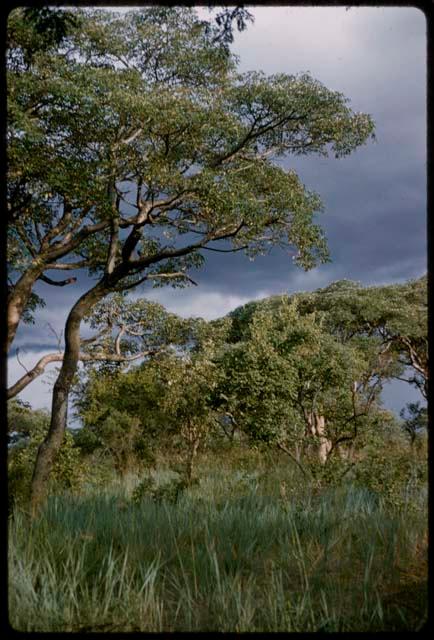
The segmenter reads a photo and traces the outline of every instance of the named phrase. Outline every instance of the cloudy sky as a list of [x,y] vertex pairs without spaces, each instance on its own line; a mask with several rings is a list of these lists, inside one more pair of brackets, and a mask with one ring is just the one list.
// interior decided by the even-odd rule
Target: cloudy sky
[[[282,164],[296,169],[305,185],[321,196],[325,209],[319,219],[327,236],[332,262],[305,272],[294,266],[289,256],[278,249],[252,262],[241,254],[207,254],[207,265],[194,276],[199,286],[182,290],[164,289],[149,290],[148,296],[183,316],[201,316],[207,319],[219,317],[247,301],[285,292],[312,290],[343,278],[359,281],[366,285],[399,282],[421,276],[427,269],[426,226],[426,23],[424,14],[414,7],[323,7],[258,6],[249,8],[256,20],[245,32],[236,34],[233,50],[240,58],[240,71],[261,70],[268,74],[309,72],[329,88],[344,93],[354,110],[370,113],[376,124],[376,142],[370,142],[347,158],[287,157]],[[37,314],[35,326],[21,325],[14,347],[20,346],[22,363],[30,367],[44,354],[56,348],[56,340],[48,324],[60,333],[70,307],[86,284],[83,280],[73,287],[53,288],[43,283],[38,284],[37,292],[46,299],[48,305]],[[20,397],[36,407],[50,407],[53,374],[48,374],[25,389]],[[421,398],[403,382],[388,386],[383,396],[384,405],[397,411],[408,401]],[[9,359],[8,375],[11,383],[24,372],[14,356]]]

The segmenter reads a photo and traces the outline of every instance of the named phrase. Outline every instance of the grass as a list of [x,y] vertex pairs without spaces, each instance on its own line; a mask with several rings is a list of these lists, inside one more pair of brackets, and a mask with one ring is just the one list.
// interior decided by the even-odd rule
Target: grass
[[[129,499],[134,482],[81,496],[51,496],[43,515],[30,526],[24,514],[16,511],[9,525],[9,619],[15,629],[25,631],[235,631],[389,631],[418,629],[427,617],[426,573],[427,515],[424,501],[410,511],[389,509],[374,493],[352,486],[314,494],[296,478],[289,476],[286,467],[268,471],[231,471],[202,470],[200,483],[182,494],[176,503],[155,502],[149,497],[135,504]],[[281,490],[283,480],[295,489],[282,499]],[[168,480],[167,472],[156,473],[157,481]]]

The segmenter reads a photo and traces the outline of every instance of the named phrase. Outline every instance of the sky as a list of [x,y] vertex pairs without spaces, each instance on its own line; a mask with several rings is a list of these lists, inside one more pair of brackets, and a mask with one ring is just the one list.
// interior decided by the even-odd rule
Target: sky
[[[180,290],[168,288],[146,290],[146,296],[163,304],[168,310],[184,316],[201,316],[207,319],[220,317],[246,302],[276,294],[313,290],[343,278],[358,281],[366,285],[400,282],[423,275],[427,269],[426,206],[426,19],[420,10],[410,7],[330,7],[248,6],[256,21],[243,32],[236,34],[232,49],[239,57],[239,71],[262,70],[267,74],[308,72],[330,89],[342,92],[350,101],[350,108],[370,114],[376,123],[376,139],[342,159],[307,156],[302,158],[286,157],[281,164],[295,169],[306,186],[320,195],[325,208],[318,219],[326,234],[332,261],[306,272],[296,266],[284,251],[276,249],[252,262],[242,254],[215,254],[207,251],[207,265],[193,275],[198,286]],[[15,348],[20,346],[20,361],[30,369],[40,357],[57,349],[57,339],[52,330],[60,334],[69,310],[89,282],[84,277],[77,284],[59,289],[39,282],[35,290],[47,301],[46,307],[37,312],[34,325],[20,325],[8,365],[9,384],[25,373],[15,356]],[[53,364],[46,374],[34,382],[19,396],[37,408],[50,407],[52,386],[55,377]],[[387,384],[383,396],[384,406],[397,412],[408,401],[421,399],[421,395],[403,382]],[[206,9],[200,8],[201,15],[208,17]]]

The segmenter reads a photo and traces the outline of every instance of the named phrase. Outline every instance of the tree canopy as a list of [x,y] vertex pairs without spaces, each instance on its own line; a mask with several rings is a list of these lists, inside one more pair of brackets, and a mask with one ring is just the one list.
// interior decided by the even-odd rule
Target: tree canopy
[[[247,304],[217,321],[190,320],[185,348],[164,353],[124,373],[120,370],[114,376],[91,373],[82,390],[77,408],[87,428],[97,429],[113,411],[121,411],[140,421],[144,438],[156,443],[162,438],[183,438],[190,445],[191,464],[199,445],[224,433],[232,443],[234,433],[256,446],[276,447],[288,455],[304,470],[306,460],[326,464],[330,460],[346,458],[373,438],[380,441],[389,427],[397,427],[396,418],[382,407],[381,391],[388,380],[402,376],[406,366],[398,347],[373,329],[375,319],[381,330],[386,320],[378,324],[382,303],[396,293],[394,286],[368,287],[347,281],[339,281],[313,292],[302,292],[289,296],[277,296]],[[401,413],[402,427],[413,443],[427,425],[426,408],[411,402]],[[423,299],[424,278],[399,285],[407,297],[407,329],[418,315],[419,306]],[[390,322],[396,316],[399,307],[387,306]]]
[[[30,294],[37,278],[49,284],[69,284],[71,279],[57,281],[45,272],[86,269],[95,274],[110,276],[113,283],[138,282],[140,278],[180,272],[203,261],[203,249],[217,248],[212,241],[225,240],[253,254],[266,250],[275,242],[297,247],[296,261],[306,268],[327,257],[324,237],[313,217],[322,209],[319,197],[307,189],[293,171],[286,172],[273,161],[287,152],[347,155],[374,133],[371,117],[351,111],[343,95],[327,88],[307,74],[266,76],[258,72],[238,74],[235,59],[218,38],[218,27],[198,20],[192,8],[151,7],[122,16],[104,11],[73,11],[66,29],[48,45],[32,45],[30,60],[25,55],[33,39],[39,37],[20,8],[9,16],[8,81],[8,154],[10,297],[10,341],[24,310],[38,301]],[[191,241],[180,246],[183,237]]]

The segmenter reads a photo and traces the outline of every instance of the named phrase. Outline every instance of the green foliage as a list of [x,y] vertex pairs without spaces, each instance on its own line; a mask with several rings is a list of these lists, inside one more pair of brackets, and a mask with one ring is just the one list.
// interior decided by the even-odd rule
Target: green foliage
[[428,410],[426,406],[421,406],[420,402],[411,402],[406,404],[406,407],[400,411],[400,416],[403,420],[402,427],[410,439],[411,444],[414,444],[418,436],[423,436],[428,427]]
[[[135,355],[142,354],[144,358],[161,353],[185,349],[186,345],[192,338],[193,322],[190,318],[186,320],[166,310],[162,305],[144,298],[133,300],[128,299],[125,292],[108,295],[89,312],[86,317],[90,327],[101,337],[94,343],[85,344],[83,349],[87,354],[97,356],[100,352],[126,357],[125,362],[120,362],[121,366],[126,366]],[[91,362],[84,365],[89,368],[104,367],[99,361]],[[115,331],[119,339],[118,344],[113,335]]]
[[[315,218],[322,208],[318,195],[306,188],[294,171],[286,171],[271,160],[289,153],[346,156],[373,136],[374,125],[370,116],[352,110],[343,94],[330,90],[306,73],[297,75],[278,74],[268,77],[259,72],[237,73],[235,56],[228,49],[235,23],[242,31],[250,14],[240,7],[218,13],[215,24],[199,19],[193,7],[154,7],[121,15],[99,10],[60,11],[47,9],[13,11],[9,17],[8,59],[8,139],[9,253],[14,275],[69,255],[77,257],[89,272],[102,275],[107,266],[113,221],[134,233],[111,256],[112,265],[119,265],[131,247],[147,263],[122,273],[122,286],[135,286],[145,271],[158,287],[169,273],[172,285],[186,285],[185,270],[202,265],[204,258],[198,245],[180,254],[174,251],[184,233],[199,233],[206,243],[221,239],[253,256],[268,251],[273,244],[296,247],[295,262],[306,269],[328,258],[327,243]],[[133,227],[141,202],[153,202],[149,219]],[[119,211],[120,201],[126,202],[131,214]],[[111,196],[116,188],[119,197],[115,208]],[[64,240],[59,257],[55,243]],[[31,51],[31,60],[23,59],[23,51]]]
[[18,66],[21,62],[28,68],[38,53],[45,52],[52,50],[63,44],[66,38],[76,29],[80,26],[81,22],[77,14],[70,11],[51,8],[43,8],[28,7],[14,9],[9,16],[8,25],[8,46],[10,54],[9,64],[14,63]]
[[14,398],[9,401],[7,405],[7,414],[8,434],[11,435],[14,431],[19,438],[31,436],[34,431],[39,432],[47,427],[48,416],[46,411],[41,409],[33,410],[29,403],[23,401],[18,398]]
[[[292,435],[287,441],[290,446],[298,443],[294,427],[298,419],[290,414],[291,407],[299,414],[298,423],[302,425],[304,420],[310,430],[309,413],[316,412],[324,417],[327,437],[331,443],[345,443],[357,439],[357,447],[362,445],[364,431],[368,431],[374,422],[386,418],[379,408],[383,383],[395,377],[402,379],[409,367],[414,372],[406,379],[425,395],[428,377],[427,360],[427,286],[426,277],[403,284],[364,288],[359,283],[343,280],[311,293],[298,293],[291,296],[276,296],[240,307],[230,314],[232,324],[228,336],[229,344],[225,358],[226,381],[222,385],[227,404],[236,405],[237,417],[244,425],[250,420],[249,432],[258,434],[264,429],[270,441],[276,441],[280,418],[292,426]],[[330,482],[341,474],[341,463],[336,460],[322,470],[311,470],[314,475]],[[418,409],[414,407],[404,424],[414,433],[418,423]],[[299,439],[309,448],[313,442],[309,433],[299,433]],[[260,349],[271,359],[257,359]],[[423,408],[419,417],[422,425],[426,414]],[[294,311],[292,319],[286,310],[292,307]],[[284,366],[284,358],[288,356],[287,371]],[[239,389],[239,402],[233,403]]]
[[[104,374],[91,370],[80,387],[76,399],[76,407],[86,429],[93,433],[104,444],[104,439],[102,431],[104,421],[114,412],[120,412],[127,420],[127,416],[139,421],[138,431],[146,438],[147,443],[157,442],[164,432],[164,412],[160,403],[163,390],[158,373],[158,364],[150,361],[124,372],[117,371]],[[116,431],[116,423],[111,425]]]
[[354,467],[354,480],[360,486],[366,487],[392,507],[399,509],[407,509],[417,508],[417,503],[421,498],[421,494],[426,488],[428,477],[428,459],[426,449],[416,452],[409,449],[408,445],[396,443],[392,446],[379,437],[378,433],[373,433],[361,453],[361,458]]
[[92,428],[88,426],[83,428],[75,437],[75,443],[84,454],[90,455],[101,449],[104,456],[109,456],[113,463],[116,472],[122,475],[128,471],[152,465],[154,461],[154,456],[144,433],[140,420],[126,412],[113,408],[106,408],[98,421]]
[[[159,305],[150,304],[150,315],[143,317],[146,301],[137,300],[134,304],[138,311],[147,343],[159,344],[162,348],[155,357],[128,371],[97,372],[91,369],[78,387],[76,393],[76,407],[85,424],[83,447],[91,449],[101,445],[115,457],[127,444],[127,427],[122,425],[124,419],[136,424],[135,448],[140,442],[148,454],[167,445],[168,441],[179,449],[192,473],[192,466],[199,447],[205,446],[216,426],[216,416],[213,407],[213,395],[216,385],[217,366],[214,360],[216,352],[224,342],[228,324],[226,320],[210,323],[197,319],[184,321],[163,311]],[[116,313],[111,300],[107,306],[101,305],[95,317],[103,324],[103,313]],[[177,340],[177,348],[170,350],[168,342]],[[116,445],[109,444],[109,439],[115,439],[115,433],[119,440]],[[129,463],[126,459],[123,468],[127,469]],[[162,312],[164,322],[159,322]],[[86,431],[95,435],[87,437]]]
[[324,330],[321,316],[313,314],[303,316],[299,314],[296,303],[283,300],[277,309],[260,308],[252,314],[245,340],[229,347],[222,359],[223,376],[220,389],[229,411],[254,440],[294,444],[305,441],[306,415],[316,409],[325,416],[337,435],[351,412],[351,382],[360,376],[365,366],[363,355],[352,347],[341,343]]
[[174,478],[162,484],[157,485],[153,477],[149,476],[143,479],[137,486],[132,493],[131,500],[133,504],[138,504],[144,499],[149,499],[158,504],[165,502],[169,504],[176,504],[179,498],[186,488],[193,484],[185,477],[180,477]]
[[[12,406],[9,416],[9,426],[11,430],[16,429],[30,437],[26,442],[22,440],[8,450],[8,490],[9,510],[10,514],[15,506],[27,507],[30,495],[30,485],[38,448],[46,435],[49,425],[49,414],[41,410],[32,411],[28,406],[20,412],[15,410],[19,403],[15,402]],[[71,432],[67,430],[65,434],[63,445],[54,464],[50,484],[51,490],[55,492],[66,490],[76,491],[80,488],[85,476],[85,469],[82,464],[79,450],[75,447],[74,438]]]
[[377,371],[382,379],[402,376],[406,366],[413,369],[413,375],[407,380],[416,386],[424,393],[424,383],[428,376],[427,363],[427,277],[423,276],[417,280],[392,285],[363,287],[360,283],[344,280],[335,282],[322,289],[311,292],[294,294],[290,296],[276,296],[257,302],[252,302],[230,313],[233,320],[230,340],[235,342],[247,338],[253,314],[260,308],[269,309],[277,313],[279,308],[287,299],[297,301],[299,313],[304,316],[315,312],[321,315],[324,330],[342,343],[351,345],[364,352],[370,363],[370,368]]

